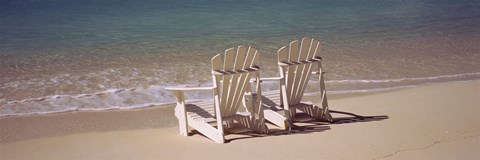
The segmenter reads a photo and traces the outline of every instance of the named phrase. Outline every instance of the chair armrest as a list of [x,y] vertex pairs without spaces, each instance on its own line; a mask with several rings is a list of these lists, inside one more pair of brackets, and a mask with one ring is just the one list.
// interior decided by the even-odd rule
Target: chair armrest
[[212,90],[216,88],[217,87],[195,87],[179,86],[175,86],[171,87],[166,87],[165,90],[176,91],[195,91]]
[[[173,91],[174,94],[176,98],[177,104],[183,104],[185,103],[185,100],[184,91],[199,91],[212,90],[216,88],[217,87],[196,87],[178,86],[174,86],[170,87],[166,87],[165,90],[168,90]],[[185,110],[185,108],[182,109]],[[185,107],[184,105],[182,106]]]
[[[279,81],[283,78],[281,77],[267,77],[265,78],[260,78],[260,82],[267,81]],[[255,82],[255,79],[251,79],[250,82]]]
[[283,79],[282,77],[268,77],[264,78],[260,78],[260,80],[261,82],[266,81],[279,81]]

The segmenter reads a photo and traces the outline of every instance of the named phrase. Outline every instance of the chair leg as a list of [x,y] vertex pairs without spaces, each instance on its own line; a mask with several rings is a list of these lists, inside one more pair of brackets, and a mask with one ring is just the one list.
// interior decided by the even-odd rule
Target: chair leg
[[259,118],[250,117],[250,129],[251,129],[256,132],[263,134],[268,134],[269,131],[268,128],[265,123],[267,121],[263,118],[261,118],[257,119]]
[[285,112],[289,113],[291,120],[294,120],[296,116],[296,109],[295,108],[291,108],[287,111]]
[[179,121],[179,126],[180,134],[184,136],[188,136],[188,126],[186,108],[185,99],[184,95],[182,91],[174,91],[175,96],[177,100],[177,104],[175,108],[175,115]]
[[224,143],[225,141],[223,133],[222,133],[216,128],[212,126],[206,122],[201,120],[197,120],[190,118],[189,117],[190,126],[194,129],[198,131],[203,135],[207,137],[215,142],[220,143]]
[[281,128],[286,129],[284,130],[289,130],[290,124],[289,126],[290,120],[278,113],[269,109],[265,109],[264,112],[265,119],[266,119],[270,122]]
[[243,126],[250,129],[251,130],[258,133],[263,134],[268,134],[269,131],[267,126],[265,124],[265,119],[261,119],[255,118],[251,116],[242,116],[244,117],[235,118],[235,122],[236,121]]
[[230,119],[231,120],[226,120],[226,128],[230,128],[233,127],[234,121]]
[[175,114],[179,122],[179,128],[180,134],[184,136],[188,136],[188,122],[186,116],[186,112],[181,109],[185,107],[180,106],[178,106],[183,104],[177,104],[177,107],[175,109]]
[[333,119],[327,108],[322,108],[318,106],[314,105],[308,105],[310,106],[301,107],[297,108],[299,109],[305,113],[319,121],[330,122],[334,121],[333,120]]

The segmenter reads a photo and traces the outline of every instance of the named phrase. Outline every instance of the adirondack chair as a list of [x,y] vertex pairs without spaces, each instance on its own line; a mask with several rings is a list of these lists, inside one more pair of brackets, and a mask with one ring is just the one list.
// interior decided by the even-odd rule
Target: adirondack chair
[[[213,85],[212,87],[195,87],[191,88],[181,87],[169,87],[165,90],[170,90],[174,92],[177,102],[175,110],[175,115],[179,121],[180,135],[188,136],[188,126],[196,130],[205,136],[218,143],[225,143],[224,133],[224,127],[243,126],[256,132],[265,134],[269,131],[266,126],[261,103],[261,90],[259,76],[259,69],[257,62],[259,58],[259,54],[256,49],[248,46],[239,46],[236,50],[233,48],[227,49],[223,55],[219,54],[213,57],[211,61]],[[184,91],[193,91],[196,90],[211,90],[213,94],[213,101],[204,101],[185,103]],[[257,98],[253,98],[251,83],[250,80],[255,79],[252,83],[256,84],[255,89]],[[246,107],[244,112],[239,111],[240,106]]]
[[[286,45],[278,50],[278,63],[279,77],[263,78],[262,81],[279,81],[280,87],[279,91],[263,92],[263,101],[265,118],[277,126],[288,129],[293,126],[292,122],[294,121],[298,110],[303,112],[317,120],[322,121],[331,122],[332,118],[329,112],[327,99],[321,62],[321,57],[319,56],[320,44],[316,39],[304,38],[300,41],[296,40],[291,42],[288,48]],[[301,101],[312,74],[315,74],[319,76],[319,87],[321,103],[321,107],[309,102]]]

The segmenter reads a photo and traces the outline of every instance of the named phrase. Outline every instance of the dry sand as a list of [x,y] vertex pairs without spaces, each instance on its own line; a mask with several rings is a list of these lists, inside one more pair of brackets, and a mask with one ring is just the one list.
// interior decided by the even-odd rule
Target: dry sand
[[[162,106],[145,109],[95,112],[75,112],[56,114],[0,118],[0,160],[21,159],[183,159],[379,159],[480,159],[480,81],[469,81],[437,84],[382,93],[330,99],[330,109],[338,112],[333,115],[336,120],[334,124],[310,123],[298,123],[303,128],[287,133],[272,127],[273,135],[263,136],[250,133],[227,135],[229,143],[217,144],[196,133],[192,133],[190,137],[183,137],[178,134],[172,106]],[[366,117],[356,117],[346,114],[337,114],[341,112],[346,112]]]

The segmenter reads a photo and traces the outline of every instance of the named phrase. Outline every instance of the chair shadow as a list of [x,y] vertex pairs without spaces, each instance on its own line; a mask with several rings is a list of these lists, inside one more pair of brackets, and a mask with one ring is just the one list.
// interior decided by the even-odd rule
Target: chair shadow
[[307,125],[292,127],[292,130],[289,131],[276,128],[271,128],[269,132],[271,133],[267,134],[259,134],[252,131],[236,132],[227,132],[230,133],[226,135],[226,143],[229,143],[235,141],[244,139],[257,138],[269,137],[276,136],[297,135],[298,134],[306,134],[318,132],[321,132],[332,129],[330,128],[332,127],[328,126],[315,124],[309,124],[311,125]]
[[[269,128],[270,133],[266,135],[256,133],[251,131],[245,130],[238,132],[226,132],[228,133],[226,137],[226,143],[228,143],[239,140],[253,138],[258,138],[276,136],[294,135],[301,134],[307,134],[321,132],[326,131],[331,129],[330,125],[333,125],[349,123],[368,122],[385,120],[389,118],[387,115],[369,116],[365,116],[347,112],[342,111],[330,110],[331,113],[346,115],[346,117],[339,117],[333,118],[333,121],[331,123],[315,121],[311,119],[303,118],[303,120],[294,122],[294,123],[290,130],[283,130],[279,128]],[[234,134],[233,138],[228,136]],[[306,116],[301,114],[300,114],[300,116]]]
[[332,124],[340,124],[349,123],[362,122],[379,121],[384,120],[390,118],[386,115],[370,116],[365,116],[359,115],[352,113],[340,111],[332,110],[330,110],[331,113],[342,114],[352,116],[350,117],[340,117],[334,118]]

